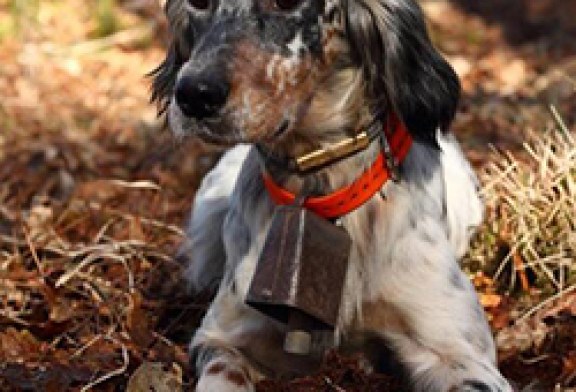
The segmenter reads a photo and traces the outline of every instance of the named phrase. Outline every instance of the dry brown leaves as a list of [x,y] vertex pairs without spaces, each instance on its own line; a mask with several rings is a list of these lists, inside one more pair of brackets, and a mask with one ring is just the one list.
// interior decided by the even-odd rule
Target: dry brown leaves
[[576,384],[576,367],[574,361],[576,357],[576,345],[574,341],[576,334],[576,292],[572,291],[565,294],[543,304],[528,317],[522,317],[510,326],[502,329],[497,335],[497,342],[499,349],[502,368],[506,376],[514,380],[525,379],[527,374],[532,374],[532,382],[548,391],[557,386],[562,390],[561,386],[574,388]]
[[258,384],[256,390],[259,392],[307,392],[311,391],[358,392],[370,392],[395,391],[400,392],[405,391],[405,388],[397,377],[377,374],[369,372],[362,366],[363,360],[359,357],[343,357],[335,352],[328,352],[320,369],[316,374],[286,382],[270,380],[265,380]]
[[[576,146],[574,137],[558,118],[558,130],[552,130],[543,135],[533,135],[525,147],[532,161],[524,162],[509,154],[500,156],[482,172],[488,216],[473,244],[468,262],[476,262],[486,271],[494,271],[492,279],[479,272],[473,279],[493,327],[498,333],[498,344],[504,371],[512,380],[530,374],[540,387],[551,388],[556,385],[575,386],[574,355],[576,351],[576,266],[574,262],[576,255]],[[505,290],[509,295],[500,294]]]
[[[148,83],[145,76],[161,59],[162,49],[153,45],[146,52],[136,51],[129,41],[88,41],[91,22],[86,3],[72,0],[64,3],[43,2],[33,31],[22,32],[26,39],[4,40],[0,54],[0,88],[4,94],[0,107],[0,319],[0,390],[29,390],[56,391],[88,389],[113,390],[116,385],[126,385],[129,376],[140,364],[161,363],[170,371],[180,369],[180,384],[189,382],[185,340],[202,313],[202,300],[186,298],[180,279],[180,268],[172,257],[182,237],[181,229],[200,177],[212,162],[212,154],[196,143],[188,142],[178,145],[161,129],[162,122],[156,120],[154,107],[148,103]],[[77,18],[62,18],[62,8],[78,9]]]
[[[206,298],[186,298],[180,279],[180,268],[173,258],[194,191],[203,173],[214,163],[215,153],[194,142],[174,143],[155,116],[155,108],[148,104],[148,82],[144,76],[161,61],[164,48],[152,39],[166,28],[157,11],[156,0],[120,1],[129,12],[120,11],[123,30],[104,39],[95,37],[94,1],[69,0],[40,3],[37,19],[25,21],[28,28],[0,42],[0,302],[0,390],[77,391],[88,388],[95,390],[191,390],[192,383],[185,345],[201,316]],[[488,158],[483,152],[487,140],[502,146],[516,146],[527,128],[541,129],[537,122],[545,118],[533,97],[557,99],[568,123],[573,123],[571,77],[575,71],[573,57],[560,56],[553,69],[543,67],[545,55],[533,56],[534,46],[512,47],[505,43],[501,30],[481,17],[466,15],[448,3],[433,2],[449,8],[426,9],[431,17],[436,39],[464,78],[466,102],[454,128],[465,139],[472,157],[480,164]],[[548,366],[549,384],[573,385],[576,356],[567,336],[573,336],[574,304],[562,295],[510,328],[511,320],[517,320],[516,300],[502,295],[496,282],[485,277],[476,282],[494,327],[501,330],[505,367],[514,378],[525,385],[545,370],[535,367],[533,373],[519,372],[525,361]],[[396,390],[397,382],[386,377],[366,374],[356,360],[331,355],[318,375],[284,384],[270,381],[259,386],[260,390]],[[0,28],[10,15],[6,0],[0,0]]]
[[[570,38],[574,31],[573,23],[558,15],[573,7],[563,0],[543,0],[541,13],[534,11],[536,2],[527,0],[510,0],[506,4],[495,1],[472,2],[464,0],[434,1],[423,0],[422,4],[433,28],[433,38],[461,77],[465,94],[453,128],[467,148],[467,155],[479,166],[490,160],[490,143],[502,149],[522,153],[522,144],[528,135],[548,128],[553,124],[547,107],[554,103],[568,124],[576,125],[576,46]],[[546,29],[537,29],[534,25],[535,14],[539,24],[546,25]],[[523,38],[519,40],[511,39],[509,32],[513,30],[514,36]],[[527,38],[537,34],[534,40]]]

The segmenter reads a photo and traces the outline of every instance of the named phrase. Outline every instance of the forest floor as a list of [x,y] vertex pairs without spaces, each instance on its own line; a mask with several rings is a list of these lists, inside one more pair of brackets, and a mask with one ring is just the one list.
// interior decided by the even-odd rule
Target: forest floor
[[[193,197],[201,178],[214,164],[220,152],[193,139],[175,141],[149,101],[149,79],[144,76],[162,61],[168,35],[156,0],[125,0],[109,10],[94,0],[29,1],[30,7],[24,1],[0,0],[0,233],[0,391],[154,390],[159,391],[194,390],[185,344],[205,311],[208,296],[187,296],[175,256]],[[453,129],[477,169],[496,159],[495,150],[508,151],[523,159],[522,145],[529,135],[545,132],[556,126],[548,108],[552,104],[568,124],[576,124],[576,3],[562,0],[475,1],[423,1],[434,40],[461,76],[465,95]],[[576,391],[576,291],[571,289],[543,298],[535,286],[509,289],[486,270],[470,272],[498,339],[501,369],[521,390]],[[394,375],[365,374],[357,359],[330,353],[320,373],[288,383],[264,382],[257,387],[261,391],[373,391],[402,390]]]

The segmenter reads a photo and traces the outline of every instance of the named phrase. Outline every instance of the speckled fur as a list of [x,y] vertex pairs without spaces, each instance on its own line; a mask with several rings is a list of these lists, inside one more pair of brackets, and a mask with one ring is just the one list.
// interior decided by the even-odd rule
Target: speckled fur
[[[254,383],[266,376],[291,376],[295,370],[311,369],[314,359],[287,355],[281,350],[285,327],[243,304],[275,208],[264,189],[260,174],[265,164],[254,144],[271,153],[292,157],[359,131],[375,120],[383,121],[392,111],[400,117],[416,141],[400,169],[400,181],[387,183],[369,202],[341,219],[353,242],[335,341],[344,348],[358,341],[358,336],[376,336],[387,344],[396,354],[415,391],[512,391],[496,367],[494,341],[473,287],[457,263],[466,250],[470,236],[483,217],[475,176],[448,128],[455,111],[459,88],[454,72],[431,46],[419,7],[413,0],[304,0],[292,11],[280,12],[274,8],[274,0],[219,0],[208,12],[195,10],[184,0],[168,0],[167,13],[176,37],[164,63],[157,69],[153,96],[167,109],[172,128],[179,134],[194,134],[222,145],[234,145],[204,180],[196,197],[187,241],[181,251],[190,261],[186,273],[194,291],[212,287],[218,292],[190,345],[198,369],[198,392],[254,391]],[[213,119],[199,120],[185,117],[173,98],[174,88],[184,76],[211,71],[230,82],[231,88],[226,104]],[[375,142],[366,151],[304,177],[278,168],[268,168],[283,186],[297,193],[306,179],[313,179],[318,193],[326,193],[350,183],[372,163],[380,147]]]

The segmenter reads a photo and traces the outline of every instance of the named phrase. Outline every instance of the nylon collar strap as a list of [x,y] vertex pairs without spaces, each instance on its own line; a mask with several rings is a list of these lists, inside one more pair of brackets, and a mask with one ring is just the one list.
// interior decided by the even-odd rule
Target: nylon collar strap
[[[330,194],[323,196],[306,198],[303,207],[327,219],[339,218],[355,210],[371,199],[394,174],[395,166],[403,161],[411,148],[413,141],[411,136],[401,121],[391,118],[390,127],[383,130],[389,151],[381,151],[373,164],[352,184],[339,189]],[[276,183],[269,173],[263,172],[262,174],[265,186],[272,200],[279,205],[290,205],[296,202],[296,195],[283,188]]]

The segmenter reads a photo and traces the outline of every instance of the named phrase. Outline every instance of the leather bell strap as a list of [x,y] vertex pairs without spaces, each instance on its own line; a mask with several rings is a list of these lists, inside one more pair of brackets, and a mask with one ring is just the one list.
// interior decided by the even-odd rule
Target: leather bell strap
[[[385,153],[381,152],[371,166],[353,183],[324,196],[306,198],[303,207],[327,219],[339,218],[355,210],[372,198],[393,175],[392,170],[388,165]],[[393,130],[387,128],[384,132],[390,148],[390,152],[396,163],[401,163],[407,155],[412,145],[413,139],[401,121],[395,120]],[[266,189],[274,202],[279,205],[290,205],[295,203],[297,196],[277,184],[267,172],[263,172],[263,178]]]

